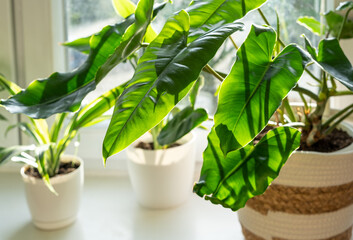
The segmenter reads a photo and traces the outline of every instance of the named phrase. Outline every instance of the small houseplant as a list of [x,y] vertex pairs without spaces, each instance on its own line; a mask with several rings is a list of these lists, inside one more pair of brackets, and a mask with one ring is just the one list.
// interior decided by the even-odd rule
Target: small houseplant
[[[84,179],[83,170],[83,162],[79,157],[68,155],[63,155],[68,145],[75,137],[81,128],[88,127],[107,119],[111,116],[102,115],[112,107],[117,96],[121,93],[122,87],[117,87],[101,96],[82,108],[71,117],[67,113],[57,114],[55,120],[50,129],[46,121],[42,119],[41,120],[29,118],[29,121],[10,126],[8,130],[15,127],[19,127],[34,140],[34,144],[14,146],[4,148],[0,146],[0,164],[10,160],[17,162],[21,162],[27,164],[21,170],[21,174],[25,184],[27,201],[29,206],[34,224],[41,229],[56,229],[69,225],[75,220],[78,210]],[[0,76],[0,86],[8,90],[12,96],[21,90],[20,87]]]
[[180,110],[176,107],[167,117],[156,126],[150,130],[150,134],[145,135],[127,148],[129,176],[135,193],[139,202],[146,207],[158,209],[167,208],[178,206],[186,201],[191,195],[192,184],[194,180],[195,158],[195,139],[194,134],[190,132],[208,118],[207,112],[201,108],[195,109],[195,103],[200,83],[199,79],[190,94],[190,106],[187,106]]

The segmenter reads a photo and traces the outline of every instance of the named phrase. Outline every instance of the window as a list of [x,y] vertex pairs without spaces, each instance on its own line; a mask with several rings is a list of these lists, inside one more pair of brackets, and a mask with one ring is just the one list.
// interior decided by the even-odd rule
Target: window
[[[23,87],[27,86],[31,80],[47,76],[54,71],[64,71],[72,69],[80,65],[86,56],[60,46],[58,43],[75,39],[79,37],[87,36],[97,31],[103,26],[113,23],[122,19],[115,12],[109,0],[2,0],[0,4],[0,31],[4,34],[0,41],[0,72]],[[275,26],[276,20],[274,9],[278,9],[280,22],[282,23],[281,36],[285,42],[292,42],[303,43],[299,35],[304,31],[307,36],[311,35],[304,28],[295,23],[298,16],[305,15],[311,15],[319,18],[320,0],[295,0],[291,1],[279,0],[269,0],[263,8],[263,11],[271,23]],[[86,166],[92,163],[92,167],[102,167],[101,162],[96,160],[101,158],[101,145],[107,124],[101,124],[96,127],[82,131],[81,140],[80,155],[88,160],[93,159],[90,162],[86,161]],[[208,107],[210,113],[215,112],[216,108],[214,93],[216,92],[219,81],[204,73],[206,84],[197,104]],[[131,78],[134,69],[127,63],[119,70],[113,70],[102,83],[98,85],[98,92],[103,92],[110,88],[112,83],[117,85],[121,82]],[[231,43],[227,41],[210,65],[221,71],[227,72],[234,61],[235,51]],[[176,10],[188,6],[189,0],[175,0],[173,5],[169,5],[160,13],[165,19],[153,22],[154,30],[159,31],[162,27],[166,18]],[[263,19],[255,12],[244,19],[245,23],[249,22],[251,18],[256,18],[257,24],[263,24]],[[19,140],[16,134],[11,134],[11,140],[1,141],[1,143],[16,144]],[[242,39],[238,33],[233,37],[239,46],[244,39],[245,33]],[[353,42],[344,42],[343,47],[351,52]],[[119,161],[110,161],[107,167],[120,165]],[[17,121],[18,117],[8,114],[12,124]],[[1,123],[0,128],[1,140],[6,126]],[[333,8],[333,0],[328,0],[326,8]],[[313,36],[309,36],[314,42],[319,40]],[[338,101],[334,106],[340,106],[342,101]],[[124,153],[122,155],[116,158],[124,158]],[[286,16],[286,22],[282,21]],[[4,93],[1,97],[7,96]]]

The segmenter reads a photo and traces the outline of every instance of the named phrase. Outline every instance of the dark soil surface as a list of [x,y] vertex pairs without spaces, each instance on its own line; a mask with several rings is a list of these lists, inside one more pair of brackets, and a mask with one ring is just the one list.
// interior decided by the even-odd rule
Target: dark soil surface
[[[146,150],[154,150],[153,142],[145,143],[147,142],[139,142],[136,147],[136,148],[140,148]],[[176,147],[182,145],[178,143],[174,143],[169,146],[167,147],[170,148]]]
[[[64,163],[60,163],[58,175],[68,174],[68,173],[72,172],[80,166],[80,164],[76,162],[66,162]],[[30,176],[37,178],[41,178],[41,176],[38,171],[38,169],[31,167],[29,167],[26,171],[25,173]]]
[[334,129],[332,132],[323,139],[319,140],[318,142],[313,145],[309,147],[304,144],[306,143],[301,142],[301,146],[300,146],[299,150],[311,151],[322,152],[333,152],[339,150],[348,146],[353,143],[353,138],[345,131],[337,129]]
[[[301,144],[298,150],[310,151],[321,152],[327,152],[325,153],[337,151],[346,147],[353,143],[353,137],[352,137],[345,131],[337,129],[334,129],[332,132],[323,139],[319,140],[318,142],[313,145],[309,147],[305,145],[305,143],[302,138]],[[269,131],[275,127],[272,126],[266,126],[264,130],[256,136],[256,137],[254,141],[254,145],[259,142],[262,137]],[[302,133],[302,137],[304,133]]]

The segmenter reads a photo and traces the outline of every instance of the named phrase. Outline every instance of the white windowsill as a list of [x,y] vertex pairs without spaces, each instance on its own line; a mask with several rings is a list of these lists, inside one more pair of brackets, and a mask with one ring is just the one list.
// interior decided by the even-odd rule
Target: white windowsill
[[193,194],[188,202],[176,208],[165,210],[152,210],[141,207],[136,201],[128,178],[123,176],[96,176],[90,175],[86,176],[82,204],[76,221],[72,226],[55,231],[41,231],[33,226],[25,198],[24,187],[19,173],[3,172],[0,175],[0,190],[1,194],[0,203],[0,227],[1,239],[8,240],[37,239],[63,240],[100,239],[108,240],[112,239],[127,240],[210,240],[218,239],[227,240],[242,240],[241,228],[237,218],[237,214],[204,200]]

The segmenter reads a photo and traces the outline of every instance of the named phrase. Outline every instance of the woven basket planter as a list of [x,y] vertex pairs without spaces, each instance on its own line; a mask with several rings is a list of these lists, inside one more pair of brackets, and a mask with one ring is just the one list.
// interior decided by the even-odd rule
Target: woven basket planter
[[[253,198],[249,200],[244,208],[238,211],[239,220],[242,226],[244,235],[247,240],[263,239],[268,240],[322,240],[326,239],[335,240],[350,240],[352,235],[353,215],[353,143],[351,145],[339,151],[332,153],[295,152],[283,167],[278,177],[270,186],[264,194]],[[345,123],[340,127],[353,136],[353,128]]]

